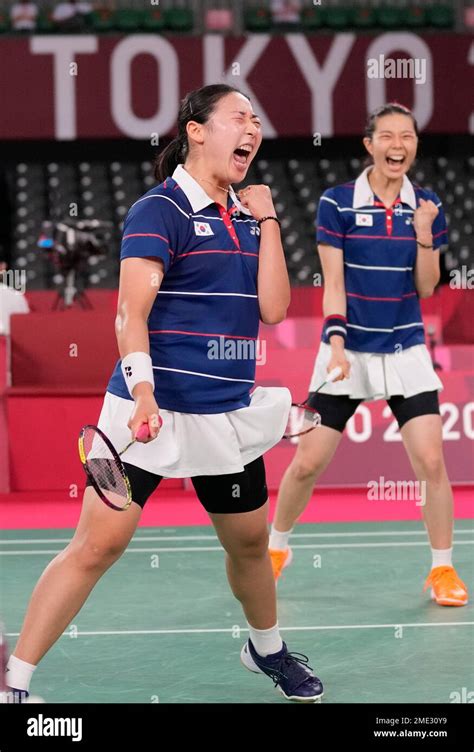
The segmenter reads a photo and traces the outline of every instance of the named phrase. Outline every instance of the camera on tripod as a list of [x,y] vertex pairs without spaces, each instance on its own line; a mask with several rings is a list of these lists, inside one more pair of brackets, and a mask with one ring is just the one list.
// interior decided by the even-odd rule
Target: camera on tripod
[[38,242],[38,246],[45,251],[57,270],[59,281],[57,282],[58,296],[52,308],[72,306],[76,299],[83,308],[93,308],[84,291],[88,280],[88,265],[91,259],[108,255],[110,242],[112,235],[113,223],[94,219],[86,220],[68,218],[57,222],[47,221],[42,222],[41,233]]

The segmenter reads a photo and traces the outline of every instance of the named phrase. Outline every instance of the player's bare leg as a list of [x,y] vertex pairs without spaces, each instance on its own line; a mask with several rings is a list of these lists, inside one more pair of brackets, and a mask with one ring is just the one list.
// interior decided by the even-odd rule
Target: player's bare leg
[[411,463],[420,485],[421,509],[431,545],[432,557],[432,567],[425,583],[425,590],[431,586],[431,596],[440,606],[464,606],[468,601],[468,594],[466,585],[460,578],[453,565],[452,558],[453,514],[453,496],[444,462],[442,442],[442,424],[440,415],[423,415],[410,420],[401,429],[402,438]]
[[290,530],[303,512],[311,497],[317,479],[327,467],[333,456],[342,438],[341,432],[325,426],[320,426],[300,438],[295,456],[284,474],[279,490],[273,525],[276,530],[283,532]]
[[424,497],[420,505],[432,548],[445,549],[452,547],[453,518],[453,496],[443,457],[442,436],[442,424],[440,415],[423,415],[410,420],[400,429],[405,448],[416,476],[421,485],[420,489]]
[[237,514],[209,514],[220,541],[226,552],[226,567],[229,583],[235,596],[241,603],[248,622],[258,629],[267,629],[274,626],[277,621],[275,588],[268,548],[268,503],[254,511]]
[[83,605],[96,583],[105,572],[120,556],[126,548],[137,526],[142,511],[138,504],[132,503],[129,509],[122,513],[110,509],[100,499],[91,487],[86,487],[84,494],[81,516],[73,538],[66,548],[49,563],[36,585],[30,600],[19,639],[13,652],[14,656],[35,666],[60,636]]

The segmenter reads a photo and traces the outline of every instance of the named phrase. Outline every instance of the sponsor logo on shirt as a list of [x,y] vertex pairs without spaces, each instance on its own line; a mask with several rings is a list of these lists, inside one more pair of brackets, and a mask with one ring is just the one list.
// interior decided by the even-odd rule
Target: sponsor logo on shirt
[[356,225],[359,226],[373,226],[373,219],[372,215],[368,214],[364,214],[358,213],[356,215]]
[[210,223],[194,221],[195,236],[210,236],[214,235],[214,233],[209,224]]

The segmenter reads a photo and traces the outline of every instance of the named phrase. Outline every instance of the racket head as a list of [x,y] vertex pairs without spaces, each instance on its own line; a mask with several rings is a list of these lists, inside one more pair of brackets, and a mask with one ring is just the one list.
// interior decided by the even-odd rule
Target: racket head
[[321,424],[321,415],[316,409],[304,403],[292,403],[290,409],[286,426],[283,438],[290,439],[295,439],[306,434],[311,432]]
[[78,442],[79,455],[85,471],[99,497],[108,506],[117,511],[124,511],[130,507],[132,500],[131,486],[124,467],[117,452],[108,437],[96,426],[88,424],[81,429]]

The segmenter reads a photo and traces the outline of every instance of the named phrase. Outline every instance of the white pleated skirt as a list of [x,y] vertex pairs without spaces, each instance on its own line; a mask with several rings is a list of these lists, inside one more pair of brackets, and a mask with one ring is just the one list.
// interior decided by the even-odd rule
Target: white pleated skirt
[[[401,395],[407,398],[426,391],[443,390],[443,385],[433,368],[430,355],[425,345],[416,345],[398,353],[378,354],[367,353],[345,350],[346,356],[351,363],[350,378],[327,385],[321,389],[321,393],[366,400],[387,399],[392,396]],[[322,384],[327,377],[327,369],[331,356],[331,346],[322,342],[319,349],[309,387],[309,392],[313,391]]]
[[[161,409],[160,414],[163,424],[157,438],[147,444],[136,442],[121,456],[122,460],[155,474],[170,478],[182,478],[203,475],[217,475],[242,472],[245,465],[256,459],[280,441],[285,430],[291,405],[291,395],[288,389],[277,387],[258,387],[252,392],[250,406],[229,412],[216,414],[198,414],[182,413]],[[131,432],[127,425],[134,407],[134,402],[106,392],[98,423],[99,428],[105,433],[119,453],[131,439]]]

